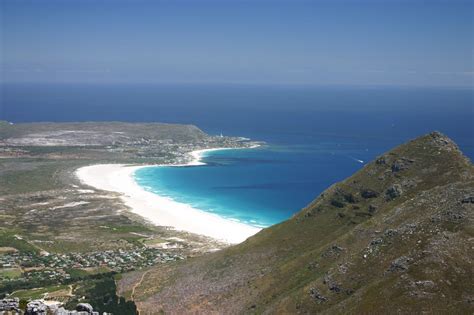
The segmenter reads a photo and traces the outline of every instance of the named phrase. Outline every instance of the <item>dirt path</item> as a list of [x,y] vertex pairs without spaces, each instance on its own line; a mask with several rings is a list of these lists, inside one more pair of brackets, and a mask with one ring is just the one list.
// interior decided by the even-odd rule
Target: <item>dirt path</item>
[[[141,277],[139,281],[132,287],[131,298],[132,301],[135,301],[135,299],[134,297],[136,288],[142,283],[145,277],[151,270],[147,270],[149,271],[144,272]],[[137,307],[137,314],[140,314],[140,309],[138,307],[137,303],[135,303]]]
[[68,286],[69,291],[68,292],[68,296],[70,296],[70,297],[74,296],[73,293],[73,286],[71,285]]

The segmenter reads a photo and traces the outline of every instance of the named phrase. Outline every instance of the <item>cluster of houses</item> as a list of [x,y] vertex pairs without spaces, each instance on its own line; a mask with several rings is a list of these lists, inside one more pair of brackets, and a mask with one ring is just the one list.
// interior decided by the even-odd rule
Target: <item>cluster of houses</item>
[[147,139],[143,138],[132,141],[127,141],[126,143],[114,144],[106,147],[107,151],[112,152],[135,152],[135,154],[141,157],[149,157],[162,158],[164,163],[174,164],[175,163],[179,164],[188,162],[186,153],[204,148],[223,147],[247,147],[253,144],[245,138],[225,137],[221,134],[220,136],[210,136],[202,139],[198,139],[194,142],[187,142],[175,141],[172,139]]
[[[49,254],[46,256],[37,255],[33,253],[15,252],[0,255],[0,269],[22,268],[22,276],[15,279],[18,280],[33,281],[48,280],[56,280],[60,281],[71,277],[68,271],[72,269],[79,269],[105,267],[103,269],[118,272],[125,272],[165,262],[183,259],[181,255],[164,251],[154,248],[144,248],[146,247],[127,250],[113,250],[82,253],[54,254]],[[0,272],[0,281],[8,281],[12,279],[3,278]]]

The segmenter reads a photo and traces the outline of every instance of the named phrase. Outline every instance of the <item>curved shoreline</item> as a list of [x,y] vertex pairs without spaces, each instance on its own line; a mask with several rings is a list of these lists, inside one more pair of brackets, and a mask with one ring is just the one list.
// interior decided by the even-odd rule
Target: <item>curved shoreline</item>
[[176,229],[206,236],[229,243],[240,243],[262,229],[234,221],[194,208],[187,204],[177,202],[167,197],[160,196],[154,193],[147,191],[135,182],[133,175],[136,170],[147,167],[166,166],[193,166],[206,165],[201,160],[203,153],[213,151],[229,149],[234,148],[216,148],[193,151],[189,154],[194,158],[189,163],[178,165],[161,165],[133,166],[122,164],[101,164],[82,167],[76,170],[75,174],[83,184],[102,190],[117,192],[121,194],[121,199],[132,211],[156,225],[172,227]]

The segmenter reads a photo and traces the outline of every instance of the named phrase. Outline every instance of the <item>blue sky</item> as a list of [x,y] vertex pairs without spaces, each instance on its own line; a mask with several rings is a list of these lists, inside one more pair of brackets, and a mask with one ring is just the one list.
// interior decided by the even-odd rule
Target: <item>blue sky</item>
[[367,0],[305,1],[301,0],[45,0],[1,0],[1,81],[6,82],[179,83],[233,83],[266,84],[454,86],[473,86],[473,1]]

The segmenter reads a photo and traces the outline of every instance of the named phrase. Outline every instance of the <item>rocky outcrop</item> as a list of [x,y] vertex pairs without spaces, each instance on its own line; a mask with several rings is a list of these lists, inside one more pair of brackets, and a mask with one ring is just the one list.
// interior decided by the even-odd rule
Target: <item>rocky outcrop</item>
[[369,189],[363,189],[361,192],[361,196],[366,199],[375,198],[379,196],[379,193],[373,190]]
[[386,192],[386,196],[387,200],[391,200],[401,196],[403,192],[402,188],[400,184],[394,184],[388,188]]
[[13,313],[14,312],[20,312],[19,305],[19,298],[2,298],[4,299],[0,299],[0,314],[4,312],[5,312],[9,311]]
[[317,289],[313,288],[312,287],[309,291],[311,298],[312,298],[318,303],[322,303],[327,301],[328,300],[325,296],[321,295]]
[[404,271],[408,270],[410,261],[413,260],[408,257],[404,256],[402,256],[398,258],[391,262],[390,267],[388,271],[392,272],[395,271]]

